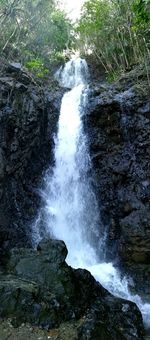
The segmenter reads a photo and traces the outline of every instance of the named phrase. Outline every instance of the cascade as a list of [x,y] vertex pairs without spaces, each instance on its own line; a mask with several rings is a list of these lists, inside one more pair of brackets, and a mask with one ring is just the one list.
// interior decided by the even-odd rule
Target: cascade
[[150,304],[142,302],[141,298],[137,295],[132,295],[129,290],[127,277],[122,278],[118,270],[114,267],[113,263],[108,263],[104,261],[104,238],[100,237],[100,216],[98,207],[91,183],[89,174],[91,169],[91,164],[86,139],[82,125],[82,117],[86,112],[86,105],[88,94],[88,68],[85,60],[78,58],[66,63],[65,67],[60,69],[57,73],[56,76],[61,86],[71,89],[63,95],[62,101],[57,136],[55,140],[55,165],[52,172],[48,172],[45,178],[46,185],[43,194],[45,205],[44,211],[46,222],[46,228],[45,233],[57,239],[63,240],[67,244],[68,252],[67,263],[75,268],[83,268],[89,270],[95,278],[98,281],[113,294],[122,298],[135,302],[141,310],[145,323],[148,323],[150,312]]

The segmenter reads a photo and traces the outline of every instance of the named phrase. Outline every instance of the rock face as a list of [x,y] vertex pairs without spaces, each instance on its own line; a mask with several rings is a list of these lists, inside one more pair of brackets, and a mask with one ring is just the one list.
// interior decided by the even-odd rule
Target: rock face
[[4,66],[0,76],[0,170],[0,249],[1,259],[6,250],[17,244],[19,246],[27,244],[29,245],[31,241],[30,233],[31,221],[35,217],[37,208],[40,202],[37,193],[37,188],[44,169],[48,162],[52,161],[52,156],[53,134],[56,130],[59,106],[59,101],[52,95],[53,89],[43,91],[40,85],[36,83],[27,72],[23,70],[20,64],[13,63],[9,65]]
[[[16,326],[23,322],[29,322],[34,325],[53,329],[69,322],[70,333],[75,335],[74,339],[84,340],[117,339],[143,339],[143,329],[141,315],[136,305],[128,301],[115,298],[96,282],[89,272],[82,270],[74,270],[65,263],[67,249],[63,242],[55,241],[42,241],[36,250],[31,249],[31,224],[37,214],[37,210],[41,203],[37,190],[43,176],[42,172],[48,165],[53,163],[53,135],[56,130],[62,92],[53,84],[51,89],[44,89],[32,79],[19,63],[14,63],[4,67],[0,80],[0,217],[0,262],[1,266],[0,279],[0,317],[5,318],[11,318]],[[148,294],[149,282],[149,196],[150,190],[149,163],[149,139],[150,135],[149,114],[149,107],[146,97],[137,95],[133,89],[128,90],[129,82],[122,85],[122,92],[116,87],[95,86],[92,92],[87,115],[84,120],[85,129],[89,138],[90,151],[94,168],[93,181],[101,209],[102,218],[105,226],[108,226],[107,256],[113,258],[116,253],[129,272],[135,273],[136,290],[144,289]]]
[[64,242],[55,240],[45,240],[40,243],[36,250],[26,249],[13,249],[10,254],[7,264],[7,269],[0,276],[0,316],[3,318],[11,318],[14,325],[18,326],[22,323],[27,322],[48,329],[60,327],[61,323],[69,322],[76,324],[76,339],[87,339],[91,340],[102,339],[139,339],[143,339],[143,328],[141,315],[138,309],[134,303],[114,297],[109,293],[98,283],[94,279],[88,271],[79,269],[75,270],[68,266],[65,261],[67,250]]
[[[135,76],[132,72],[119,82],[112,86],[96,84],[92,89],[87,114],[84,119],[84,125],[88,137],[89,145],[93,166],[93,181],[99,202],[102,217],[104,224],[108,229],[107,249],[108,247],[107,257],[114,260],[118,257],[129,273],[134,275],[136,287],[142,294],[144,289],[147,295],[149,291],[150,267],[149,269],[150,257],[150,170],[150,106],[148,102],[148,95],[135,87]],[[144,79],[141,83],[141,89],[144,88]]]

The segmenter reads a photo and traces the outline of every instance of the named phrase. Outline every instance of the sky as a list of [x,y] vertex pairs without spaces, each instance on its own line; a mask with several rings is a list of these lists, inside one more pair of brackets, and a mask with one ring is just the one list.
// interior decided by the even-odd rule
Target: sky
[[61,2],[63,7],[68,14],[69,18],[74,21],[79,18],[80,14],[81,6],[83,5],[84,1],[85,0],[62,0]]

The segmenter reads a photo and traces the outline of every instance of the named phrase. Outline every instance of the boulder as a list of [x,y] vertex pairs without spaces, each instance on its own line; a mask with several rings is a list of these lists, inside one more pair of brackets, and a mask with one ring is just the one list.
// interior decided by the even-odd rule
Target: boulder
[[65,322],[73,323],[76,329],[77,339],[87,339],[91,340],[102,339],[128,339],[143,339],[143,326],[141,314],[137,307],[134,303],[114,297],[95,280],[88,271],[81,269],[74,269],[67,265],[65,261],[67,250],[64,242],[53,240],[45,240],[38,245],[37,250],[29,249],[13,249],[7,262],[7,271],[0,274],[0,318],[10,318],[13,325],[17,327],[23,323],[29,323],[47,329],[59,328]]

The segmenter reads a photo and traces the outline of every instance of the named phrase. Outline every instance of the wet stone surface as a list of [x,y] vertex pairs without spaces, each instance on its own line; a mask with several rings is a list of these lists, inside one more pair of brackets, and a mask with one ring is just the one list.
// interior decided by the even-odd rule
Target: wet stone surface
[[[18,328],[18,332],[21,332],[21,324],[30,324],[35,331],[38,326],[48,331],[50,336],[55,339],[69,339],[68,333],[74,339],[87,339],[92,340],[109,338],[113,340],[124,339],[128,340],[133,339],[143,339],[144,333],[141,314],[134,303],[114,297],[97,282],[95,280],[88,271],[81,269],[73,269],[65,263],[65,259],[67,252],[64,242],[55,240],[45,240],[38,245],[37,250],[25,249],[13,249],[7,261],[7,266],[5,272],[1,272],[0,277],[0,317],[3,319],[11,319],[12,326]],[[31,328],[29,336],[36,336],[34,331],[32,335]],[[42,333],[42,337],[48,334]]]

